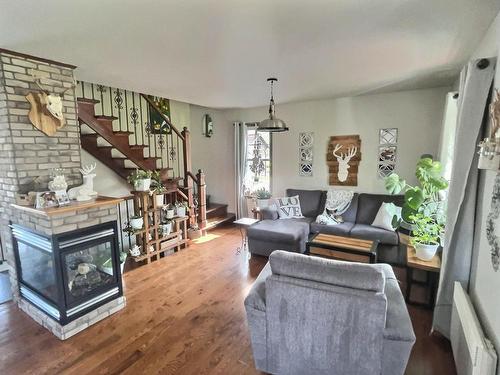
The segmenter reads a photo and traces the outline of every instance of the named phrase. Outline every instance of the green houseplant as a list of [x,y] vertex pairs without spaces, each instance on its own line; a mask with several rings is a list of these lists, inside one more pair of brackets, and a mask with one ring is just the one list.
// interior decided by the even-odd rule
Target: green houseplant
[[269,201],[272,196],[270,191],[264,188],[260,188],[255,191],[253,195],[254,195],[257,200],[257,205],[259,208],[263,208],[268,206],[269,205]]
[[429,216],[422,213],[419,213],[411,216],[414,226],[414,228],[412,232],[411,243],[414,247],[416,251],[416,256],[421,259],[427,261],[431,260],[434,256],[440,243],[440,238],[445,225],[437,221],[435,217]]
[[136,191],[148,191],[150,187],[151,183],[151,171],[147,171],[136,169],[135,171],[130,174],[127,178],[127,181],[133,186]]
[[151,175],[150,193],[155,196],[154,198],[156,201],[156,206],[161,208],[164,204],[164,195],[163,195],[167,190],[167,189],[163,183],[162,184],[160,173],[159,171],[153,171]]
[[401,219],[393,217],[393,227],[402,227],[412,231],[412,236],[411,243],[415,247],[418,257],[424,260],[431,260],[437,250],[446,219],[445,212],[445,201],[441,199],[440,192],[448,188],[448,183],[441,175],[442,167],[440,161],[435,161],[431,158],[422,158],[417,162],[415,174],[419,185],[415,186],[410,185],[398,175],[394,173],[389,176],[385,179],[385,186],[387,191],[392,194],[404,193],[404,202],[401,214]]

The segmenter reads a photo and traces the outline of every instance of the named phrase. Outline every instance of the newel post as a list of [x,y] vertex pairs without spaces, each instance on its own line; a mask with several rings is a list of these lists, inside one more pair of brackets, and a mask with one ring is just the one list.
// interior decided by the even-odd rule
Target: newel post
[[200,229],[204,229],[207,224],[206,209],[206,192],[205,175],[203,171],[199,168],[197,175],[197,184],[199,208],[199,216],[198,220]]
[[184,175],[183,173],[184,181],[184,186],[188,200],[189,208],[190,224],[194,224],[195,218],[193,195],[193,181],[191,177],[190,179],[189,173],[192,167],[191,150],[190,133],[186,126],[182,129],[183,141],[183,161]]

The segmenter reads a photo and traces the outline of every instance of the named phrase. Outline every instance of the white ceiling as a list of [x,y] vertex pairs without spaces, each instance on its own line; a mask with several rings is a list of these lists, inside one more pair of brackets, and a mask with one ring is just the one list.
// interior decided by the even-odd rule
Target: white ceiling
[[178,100],[211,107],[249,107],[266,104],[268,97],[267,76],[276,76],[280,79],[276,91],[277,103],[301,100],[350,95],[391,89],[432,87],[451,83],[500,9],[500,0],[194,0],[0,0],[0,47],[78,65],[76,78],[163,96]]

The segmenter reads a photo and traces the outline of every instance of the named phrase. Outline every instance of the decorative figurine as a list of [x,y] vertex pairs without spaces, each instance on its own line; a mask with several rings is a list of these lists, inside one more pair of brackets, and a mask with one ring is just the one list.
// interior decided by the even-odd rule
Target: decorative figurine
[[70,199],[75,199],[78,201],[87,201],[91,199],[96,196],[97,196],[97,192],[94,191],[93,182],[94,177],[95,178],[96,174],[92,173],[96,168],[96,163],[83,167],[80,171],[82,175],[83,179],[83,185],[70,189],[68,193]]

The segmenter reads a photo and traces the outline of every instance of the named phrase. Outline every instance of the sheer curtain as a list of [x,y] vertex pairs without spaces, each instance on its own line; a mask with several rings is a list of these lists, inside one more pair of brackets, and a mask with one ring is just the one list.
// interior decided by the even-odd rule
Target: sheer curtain
[[494,75],[495,58],[472,61],[461,72],[457,124],[450,187],[448,195],[447,212],[447,222],[445,232],[445,242],[438,293],[433,319],[433,328],[449,338],[454,281],[459,281],[468,290],[475,232],[475,213],[477,197],[478,172],[477,163],[477,145],[485,117],[486,107]]
[[234,157],[235,163],[235,189],[236,215],[237,219],[247,216],[247,207],[245,193],[245,185],[244,183],[245,179],[247,156],[247,134],[248,130],[246,124],[242,122],[233,122],[234,130],[234,146],[235,153]]

